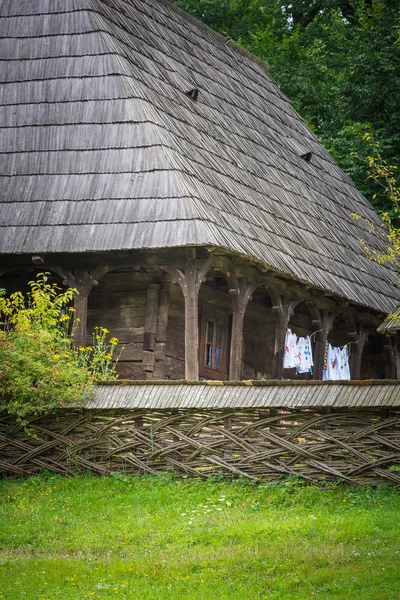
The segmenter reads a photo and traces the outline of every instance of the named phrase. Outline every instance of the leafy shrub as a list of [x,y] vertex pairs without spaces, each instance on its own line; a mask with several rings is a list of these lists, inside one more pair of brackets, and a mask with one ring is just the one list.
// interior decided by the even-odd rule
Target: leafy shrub
[[26,297],[20,292],[14,293],[7,299],[4,290],[0,290],[0,313],[3,323],[0,332],[0,407],[22,422],[27,416],[45,413],[71,402],[78,402],[89,398],[93,392],[95,380],[116,378],[115,369],[117,360],[112,359],[118,339],[112,338],[108,343],[106,336],[108,332],[105,328],[96,328],[93,338],[93,346],[74,349],[72,342],[71,322],[74,309],[68,306],[77,292],[73,289],[62,290],[57,286],[49,282],[48,273],[40,273],[35,281],[29,282],[30,290]]

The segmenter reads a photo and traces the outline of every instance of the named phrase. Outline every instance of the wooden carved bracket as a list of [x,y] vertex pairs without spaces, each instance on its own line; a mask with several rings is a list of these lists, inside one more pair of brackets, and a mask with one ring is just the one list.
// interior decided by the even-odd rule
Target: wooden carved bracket
[[282,295],[277,292],[272,288],[268,288],[269,293],[273,302],[272,310],[278,314],[279,326],[286,329],[289,323],[291,317],[297,305],[303,301],[299,299],[291,299]]
[[272,288],[268,288],[273,302],[272,310],[277,313],[278,317],[275,332],[274,364],[273,371],[273,375],[274,379],[283,379],[283,367],[284,345],[286,331],[291,317],[297,305],[302,302],[302,300],[289,298],[281,295]]
[[248,302],[252,300],[252,295],[256,289],[260,286],[260,283],[254,282],[250,282],[244,277],[238,277],[234,274],[229,274],[228,278],[229,292],[232,297],[233,312],[237,312],[244,315]]
[[63,279],[63,284],[77,290],[80,296],[88,296],[92,288],[98,285],[100,279],[111,269],[106,264],[95,268],[91,271],[81,270],[77,270],[74,272],[66,271],[59,267],[52,268],[52,270],[59,274]]
[[74,303],[73,342],[75,346],[86,346],[87,304],[89,294],[93,287],[98,285],[101,278],[110,270],[109,266],[104,265],[95,268],[91,271],[81,270],[76,270],[75,272],[65,271],[59,267],[53,267],[52,270],[59,274],[63,279],[63,284],[71,288],[76,289],[78,293],[74,297]]
[[167,266],[160,267],[171,276],[173,283],[178,283],[186,300],[190,293],[194,291],[197,296],[198,294],[202,283],[206,281],[206,275],[212,266],[214,261],[214,256],[209,256],[204,262],[194,261],[186,267],[184,271],[178,268]]

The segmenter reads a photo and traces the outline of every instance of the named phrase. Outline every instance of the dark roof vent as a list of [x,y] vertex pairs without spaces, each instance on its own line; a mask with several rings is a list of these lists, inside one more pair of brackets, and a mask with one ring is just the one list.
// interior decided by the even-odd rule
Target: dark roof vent
[[187,95],[193,99],[196,100],[198,99],[199,92],[198,88],[192,88],[186,92],[186,96]]
[[307,162],[310,162],[312,158],[312,152],[309,147],[306,146],[297,140],[291,137],[287,137],[286,140],[288,145],[290,149]]
[[186,77],[180,73],[176,71],[169,71],[167,70],[164,75],[165,79],[175,88],[186,94],[186,95],[194,100],[197,100],[199,94],[199,90],[196,82],[190,77]]
[[312,152],[310,151],[302,154],[300,154],[300,157],[304,159],[306,162],[310,162],[312,157]]

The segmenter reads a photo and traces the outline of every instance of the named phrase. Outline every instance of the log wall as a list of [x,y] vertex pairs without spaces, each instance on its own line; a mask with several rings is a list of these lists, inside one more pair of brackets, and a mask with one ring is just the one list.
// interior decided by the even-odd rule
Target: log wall
[[168,323],[168,292],[169,284],[165,283],[165,277],[161,274],[138,272],[116,271],[107,274],[89,296],[88,309],[88,331],[87,344],[92,345],[92,332],[96,326],[102,326],[109,330],[112,335],[118,337],[119,343],[116,349],[117,354],[123,349],[117,369],[120,377],[132,379],[162,379],[166,377],[166,334]]

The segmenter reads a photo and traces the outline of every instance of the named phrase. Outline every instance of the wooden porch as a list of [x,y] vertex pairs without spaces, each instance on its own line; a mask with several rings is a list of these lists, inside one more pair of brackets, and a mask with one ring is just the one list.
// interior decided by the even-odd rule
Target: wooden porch
[[[351,350],[351,378],[355,380],[377,378],[395,379],[399,374],[397,344],[395,338],[376,333],[384,313],[346,301],[330,292],[311,288],[301,281],[292,280],[251,260],[218,249],[190,247],[167,250],[85,254],[65,256],[58,255],[9,258],[0,283],[11,291],[32,278],[32,269],[51,271],[55,281],[78,290],[75,300],[74,342],[78,346],[91,345],[91,332],[95,326],[105,326],[124,348],[119,365],[120,377],[128,379],[164,380],[222,380],[238,381],[242,379],[323,379],[325,347],[327,340],[338,346],[348,345]],[[314,367],[312,373],[298,377],[294,370],[283,372],[283,357],[285,334],[289,326],[300,336],[312,336]]]

